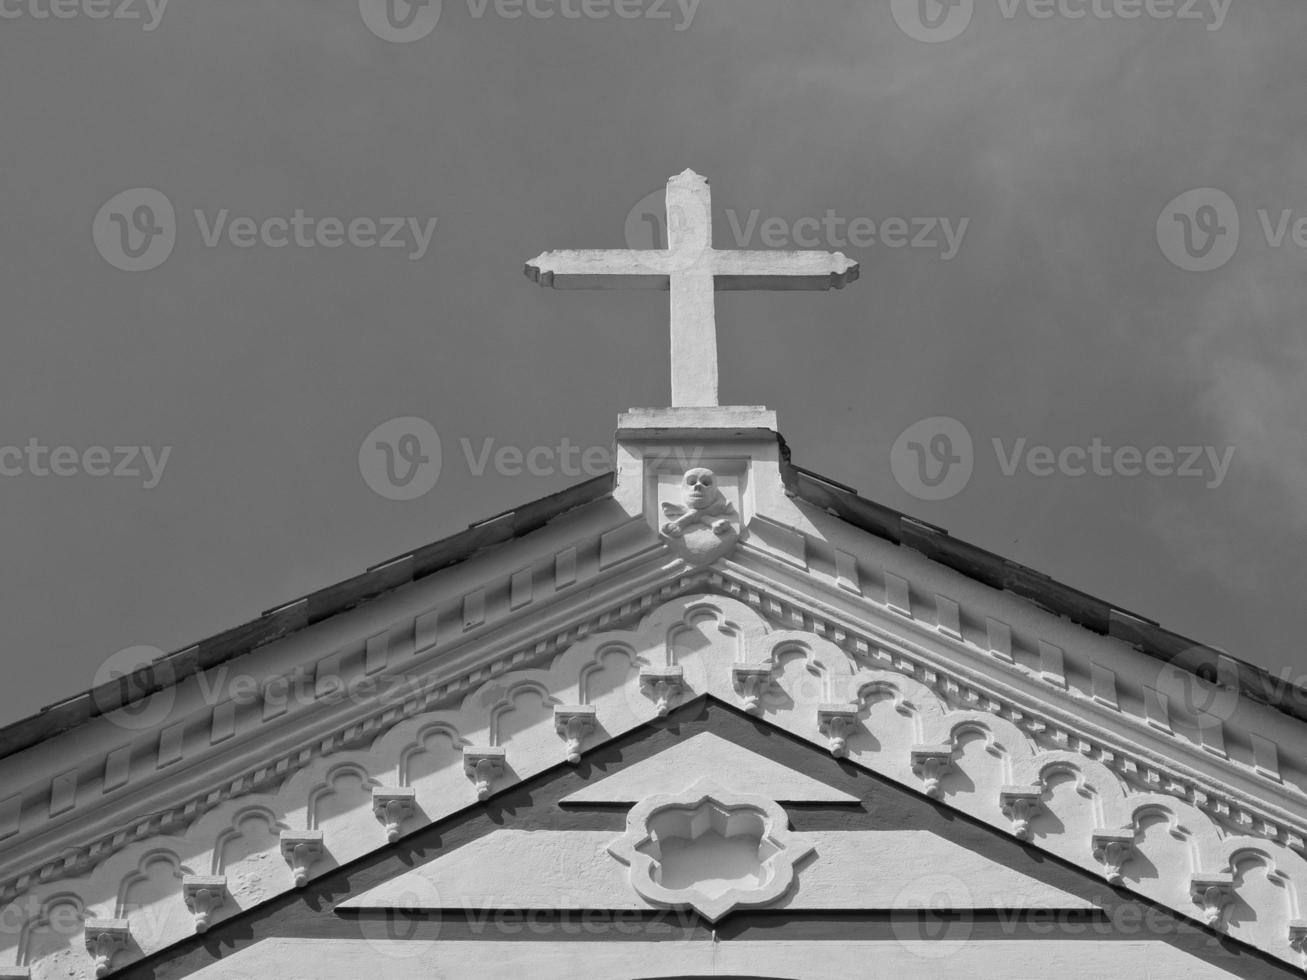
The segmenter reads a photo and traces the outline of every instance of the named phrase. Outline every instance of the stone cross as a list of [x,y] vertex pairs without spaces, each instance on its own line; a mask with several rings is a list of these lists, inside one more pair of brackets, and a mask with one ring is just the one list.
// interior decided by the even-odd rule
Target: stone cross
[[707,179],[688,169],[668,181],[666,199],[668,246],[665,250],[562,250],[545,252],[525,265],[525,274],[539,285],[575,289],[642,288],[670,290],[671,401],[673,406],[715,406],[719,403],[714,290],[769,290],[841,288],[858,277],[859,265],[839,252],[783,250],[719,250],[712,247],[711,198]]

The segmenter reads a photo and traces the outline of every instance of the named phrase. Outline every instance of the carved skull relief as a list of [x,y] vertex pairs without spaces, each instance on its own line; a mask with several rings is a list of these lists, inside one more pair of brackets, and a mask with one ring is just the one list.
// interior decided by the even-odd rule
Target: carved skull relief
[[681,503],[662,501],[661,506],[663,520],[659,527],[664,540],[686,561],[695,566],[707,564],[730,551],[740,537],[740,517],[723,492],[717,474],[707,467],[693,467],[686,470],[677,487]]
[[715,534],[724,535],[732,530],[728,516],[734,511],[717,486],[716,477],[712,470],[704,467],[697,467],[687,470],[682,479],[681,486],[682,505],[663,503],[663,514],[669,518],[662,526],[663,533],[670,537],[681,537],[690,525],[701,524],[708,526]]

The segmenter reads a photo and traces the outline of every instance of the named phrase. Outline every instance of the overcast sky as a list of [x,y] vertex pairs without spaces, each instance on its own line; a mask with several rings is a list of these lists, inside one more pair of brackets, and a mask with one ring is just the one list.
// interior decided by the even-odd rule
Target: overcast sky
[[[1299,2],[975,0],[973,4],[687,0],[535,0],[533,9],[458,0],[423,8],[342,0],[102,0],[21,0],[0,0],[0,227],[4,349],[0,361],[0,629],[8,672],[0,690],[0,723],[90,686],[114,652],[139,645],[175,650],[375,563],[585,478],[578,449],[609,446],[619,411],[668,403],[666,293],[552,292],[531,285],[521,264],[545,248],[637,246],[668,176],[690,166],[712,179],[717,247],[839,247],[861,263],[861,280],[840,292],[718,296],[723,402],[775,408],[796,462],[973,542],[1269,669],[1302,678],[1304,613],[1307,224],[1306,6]],[[426,419],[440,438],[440,478],[420,497],[378,491],[359,450],[378,425],[402,417]],[[418,447],[391,426],[399,467]],[[511,452],[536,450],[534,473],[517,473]]]

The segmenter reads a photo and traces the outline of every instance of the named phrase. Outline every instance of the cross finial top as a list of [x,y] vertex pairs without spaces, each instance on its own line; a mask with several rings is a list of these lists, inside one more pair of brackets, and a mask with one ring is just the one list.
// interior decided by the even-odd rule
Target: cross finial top
[[859,265],[839,252],[782,250],[717,250],[712,247],[711,196],[707,178],[688,168],[667,181],[666,202],[667,249],[571,250],[545,252],[525,265],[526,276],[541,285],[557,288],[595,289],[610,288],[648,288],[670,290],[672,406],[717,406],[718,382],[714,300],[715,290],[841,288],[858,277]]

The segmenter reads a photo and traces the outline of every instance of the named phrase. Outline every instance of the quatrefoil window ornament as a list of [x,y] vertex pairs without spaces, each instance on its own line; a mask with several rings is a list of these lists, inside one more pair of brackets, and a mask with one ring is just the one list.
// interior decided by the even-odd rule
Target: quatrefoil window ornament
[[674,909],[692,908],[713,923],[736,908],[764,906],[782,898],[796,882],[796,864],[813,850],[811,842],[790,830],[785,810],[773,800],[724,788],[714,780],[704,778],[683,792],[649,796],[628,813],[626,833],[608,846],[609,854],[629,867],[630,886],[653,906]]

